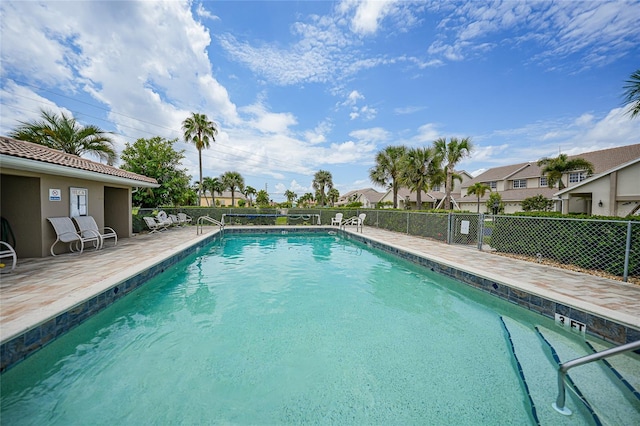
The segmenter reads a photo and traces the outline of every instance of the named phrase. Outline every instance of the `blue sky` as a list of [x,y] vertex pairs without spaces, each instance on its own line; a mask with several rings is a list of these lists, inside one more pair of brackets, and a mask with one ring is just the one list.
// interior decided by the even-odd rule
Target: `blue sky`
[[[78,121],[112,131],[118,150],[141,137],[181,138],[181,122],[193,112],[204,113],[220,125],[218,141],[203,153],[204,176],[218,176],[226,171],[241,172],[247,185],[268,190],[272,199],[282,201],[287,188],[300,195],[311,191],[312,175],[319,170],[329,170],[340,193],[373,186],[367,177],[376,153],[388,145],[426,146],[439,137],[470,137],[476,146],[472,155],[458,166],[474,175],[488,168],[565,153],[571,154],[640,142],[640,119],[630,120],[622,104],[624,82],[640,65],[640,2],[516,1],[499,2],[343,1],[110,2],[73,2],[5,1],[0,4],[1,37],[0,134],[6,134],[19,123],[37,118],[41,108],[72,114]],[[184,164],[194,181],[198,179],[197,150],[181,142],[175,148],[186,150]]]

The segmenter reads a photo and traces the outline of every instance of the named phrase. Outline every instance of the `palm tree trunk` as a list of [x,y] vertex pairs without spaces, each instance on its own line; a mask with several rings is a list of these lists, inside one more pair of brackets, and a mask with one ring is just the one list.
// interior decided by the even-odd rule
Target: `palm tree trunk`
[[394,210],[398,206],[397,199],[398,193],[398,189],[394,181],[393,188],[393,206]]
[[199,149],[199,178],[198,199],[198,206],[201,206],[202,188],[203,181],[202,170],[202,163],[201,150]]
[[417,191],[416,202],[417,206],[417,210],[421,210],[422,206],[421,193],[422,192],[419,188]]
[[477,213],[479,214],[480,199],[480,195],[478,195],[477,200]]
[[447,166],[446,188],[445,189],[445,210],[450,210],[451,206],[451,191],[453,172],[453,168],[449,166]]

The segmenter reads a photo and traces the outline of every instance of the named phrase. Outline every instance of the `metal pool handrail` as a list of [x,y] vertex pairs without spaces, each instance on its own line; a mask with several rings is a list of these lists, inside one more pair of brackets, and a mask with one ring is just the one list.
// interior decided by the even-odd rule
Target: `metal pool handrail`
[[632,342],[579,358],[563,363],[561,363],[558,369],[558,395],[555,403],[552,404],[553,408],[560,413],[567,416],[572,414],[571,410],[565,406],[565,380],[567,372],[570,368],[582,365],[618,354],[629,351],[640,349],[640,340]]
[[213,224],[219,226],[220,231],[223,232],[224,230],[224,223],[212,218],[208,216],[200,216],[197,221],[197,227],[196,227],[198,235],[202,233],[202,230],[203,222],[208,222]]

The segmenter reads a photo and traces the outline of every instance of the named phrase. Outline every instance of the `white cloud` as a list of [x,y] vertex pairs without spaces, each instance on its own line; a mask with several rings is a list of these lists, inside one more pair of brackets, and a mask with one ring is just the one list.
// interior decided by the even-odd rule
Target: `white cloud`
[[[452,61],[459,61],[470,55],[493,48],[499,44],[506,44],[516,47],[523,43],[534,43],[543,48],[543,52],[532,57],[532,63],[558,67],[557,61],[577,54],[577,62],[571,67],[578,69],[605,65],[624,55],[627,50],[640,42],[640,5],[636,2],[617,1],[613,2],[527,2],[497,1],[490,4],[483,2],[470,2],[459,5],[438,3],[429,6],[435,10],[445,9],[449,11],[446,18],[442,19],[437,26],[440,31],[439,38],[429,46],[428,54]],[[487,42],[489,37],[499,42]]]
[[362,129],[350,132],[349,135],[359,141],[372,142],[384,142],[389,140],[391,136],[390,132],[380,127],[376,127],[374,128]]

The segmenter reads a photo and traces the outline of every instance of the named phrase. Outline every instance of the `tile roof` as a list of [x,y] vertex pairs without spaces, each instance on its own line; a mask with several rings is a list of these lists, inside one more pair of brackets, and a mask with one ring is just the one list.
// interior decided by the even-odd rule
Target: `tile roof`
[[76,169],[127,179],[149,183],[157,184],[156,179],[145,176],[96,162],[57,150],[36,144],[6,137],[0,135],[0,154],[15,157]]

